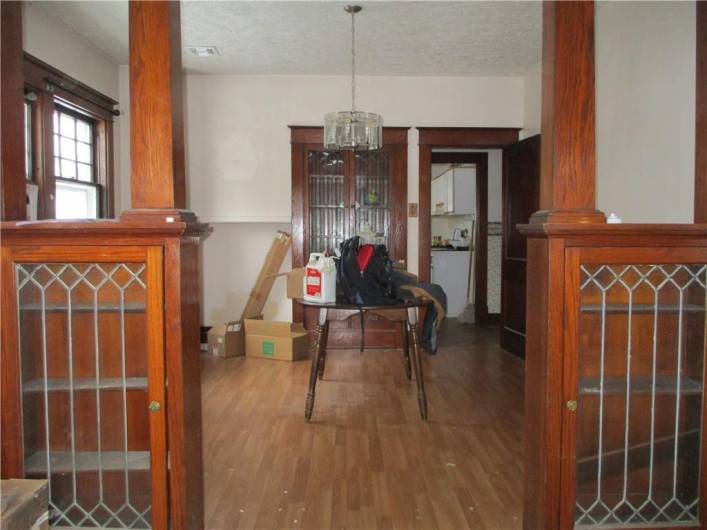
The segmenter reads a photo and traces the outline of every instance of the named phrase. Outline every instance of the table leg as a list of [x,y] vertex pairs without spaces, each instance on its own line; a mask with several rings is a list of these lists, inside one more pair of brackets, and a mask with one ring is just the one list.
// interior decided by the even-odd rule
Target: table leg
[[306,398],[305,413],[305,418],[308,422],[311,417],[314,404],[315,394],[315,390],[319,368],[319,361],[324,345],[324,336],[326,332],[327,318],[327,308],[321,308],[319,312],[319,317],[316,329],[316,338],[314,348],[312,355],[309,388]]
[[402,322],[402,345],[404,361],[406,377],[409,381],[411,378],[411,366],[409,344],[409,335],[408,324],[407,320]]
[[427,421],[427,407],[422,368],[418,330],[417,313],[417,308],[408,308],[408,323],[410,331],[410,337],[412,344],[412,361],[415,372],[417,387],[417,393],[420,415],[423,420]]
[[330,321],[326,320],[324,326],[324,330],[322,347],[320,355],[319,363],[318,368],[318,378],[321,380],[324,374],[327,352],[328,337],[329,327],[329,322]]

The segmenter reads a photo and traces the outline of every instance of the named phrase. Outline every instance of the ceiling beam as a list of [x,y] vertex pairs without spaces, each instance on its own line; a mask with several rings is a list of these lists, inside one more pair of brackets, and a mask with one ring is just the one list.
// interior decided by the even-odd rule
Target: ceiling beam
[[22,32],[22,2],[0,2],[0,65],[2,82],[0,86],[0,98],[2,110],[0,117],[0,139],[1,165],[0,178],[1,184],[0,219],[5,220],[26,220],[26,199],[24,135],[23,69]]

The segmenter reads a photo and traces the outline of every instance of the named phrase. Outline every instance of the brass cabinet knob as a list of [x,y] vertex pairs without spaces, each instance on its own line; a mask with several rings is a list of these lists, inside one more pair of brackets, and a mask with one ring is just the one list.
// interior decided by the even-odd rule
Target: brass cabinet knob
[[161,407],[160,403],[156,401],[151,401],[148,408],[149,408],[150,412],[154,412],[153,413],[160,411]]
[[576,411],[578,405],[576,400],[568,400],[566,404],[567,409],[571,411]]

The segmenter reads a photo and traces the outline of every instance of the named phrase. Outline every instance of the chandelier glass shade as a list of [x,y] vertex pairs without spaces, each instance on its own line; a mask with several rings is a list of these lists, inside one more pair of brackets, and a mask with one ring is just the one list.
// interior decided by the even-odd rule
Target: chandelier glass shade
[[350,150],[363,151],[380,149],[383,144],[383,118],[379,114],[357,111],[355,105],[355,65],[355,14],[361,11],[361,6],[349,5],[344,8],[347,13],[351,14],[351,89],[352,103],[350,111],[333,112],[326,114],[324,121],[324,147],[331,150]]

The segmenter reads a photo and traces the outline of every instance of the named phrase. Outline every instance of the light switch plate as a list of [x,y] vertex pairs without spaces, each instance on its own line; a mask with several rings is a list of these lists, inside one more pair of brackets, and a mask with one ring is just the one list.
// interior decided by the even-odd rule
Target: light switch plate
[[409,203],[408,206],[408,217],[414,218],[418,216],[418,203]]

